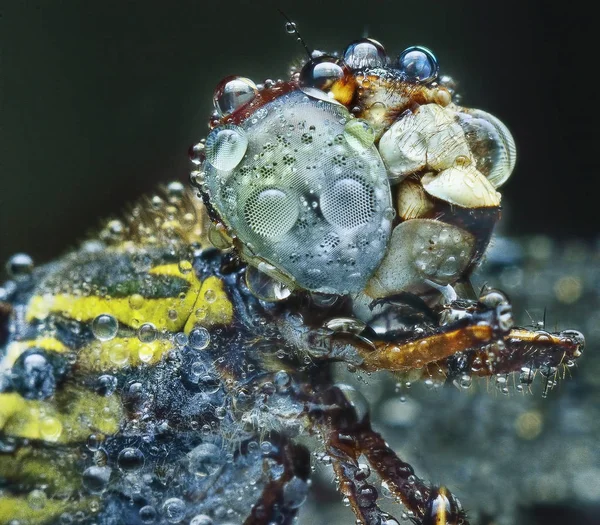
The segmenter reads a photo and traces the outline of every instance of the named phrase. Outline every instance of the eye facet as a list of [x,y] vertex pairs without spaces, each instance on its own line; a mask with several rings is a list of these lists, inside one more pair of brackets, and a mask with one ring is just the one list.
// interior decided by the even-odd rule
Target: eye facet
[[386,65],[387,57],[384,47],[380,43],[375,40],[367,38],[363,38],[352,43],[345,49],[343,56],[344,62],[351,68],[355,70],[382,67]]
[[412,46],[403,51],[398,58],[398,66],[401,72],[407,80],[419,82],[428,82],[436,78],[438,74],[439,68],[436,58],[430,50],[424,47],[418,46]]
[[230,76],[221,81],[215,90],[213,101],[215,107],[223,117],[232,113],[236,110],[254,99],[258,91],[257,87],[252,80],[244,77],[236,76]]

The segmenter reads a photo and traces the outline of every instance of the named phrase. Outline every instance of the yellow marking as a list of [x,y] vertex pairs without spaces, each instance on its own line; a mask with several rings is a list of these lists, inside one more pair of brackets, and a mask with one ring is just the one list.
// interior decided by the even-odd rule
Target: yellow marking
[[358,86],[354,75],[349,75],[337,81],[331,86],[330,91],[335,99],[342,104],[346,105],[350,104],[353,98],[354,98],[355,92]]
[[2,495],[0,498],[0,525],[6,525],[14,523],[21,523],[29,525],[39,525],[49,523],[59,523],[59,517],[63,512],[84,509],[88,503],[85,499],[74,502],[61,500],[47,499],[42,508],[32,508],[29,504],[26,497],[18,497]]
[[20,355],[28,349],[33,347],[40,348],[49,351],[53,351],[59,353],[64,353],[70,349],[55,337],[40,337],[32,340],[12,342],[8,345],[5,356],[0,362],[0,371],[8,369],[12,367]]
[[53,313],[58,313],[79,321],[85,322],[90,321],[102,314],[108,314],[114,317],[122,324],[129,326],[135,326],[148,322],[152,322],[158,330],[166,330],[176,332],[181,330],[190,314],[202,285],[193,271],[185,274],[181,273],[178,264],[170,264],[156,267],[150,270],[150,274],[176,277],[187,281],[190,285],[183,297],[147,298],[139,309],[132,309],[130,302],[131,297],[115,298],[108,298],[96,296],[77,296],[69,294],[49,294],[33,296],[29,302],[26,319],[30,321],[34,319],[43,319]]
[[184,332],[189,333],[194,327],[197,324],[207,328],[215,325],[222,324],[228,325],[233,321],[233,306],[225,291],[223,282],[217,276],[211,276],[204,280],[196,301],[194,305],[191,313],[185,324]]
[[438,491],[438,495],[434,503],[434,507],[433,512],[435,513],[434,517],[435,521],[435,525],[447,525],[447,507],[448,501],[446,488],[442,486]]
[[174,346],[170,341],[159,339],[144,343],[136,337],[122,338],[118,337],[108,341],[94,341],[85,347],[81,349],[78,359],[78,365],[82,370],[100,372],[115,369],[120,369],[130,366],[138,366],[144,363],[149,364],[156,364],[168,350]]
[[51,449],[47,450],[28,447],[21,447],[11,454],[0,454],[0,478],[9,481],[9,485],[46,486],[48,491],[48,495],[66,497],[70,495],[79,488],[81,471],[75,469],[79,458],[76,450],[71,451],[61,450],[60,455],[61,467],[57,469],[57,451]]
[[51,401],[27,400],[16,393],[0,393],[0,431],[9,436],[59,443],[83,442],[92,433],[114,434],[118,431],[123,411],[118,395],[103,397],[89,391],[66,387],[57,393]]

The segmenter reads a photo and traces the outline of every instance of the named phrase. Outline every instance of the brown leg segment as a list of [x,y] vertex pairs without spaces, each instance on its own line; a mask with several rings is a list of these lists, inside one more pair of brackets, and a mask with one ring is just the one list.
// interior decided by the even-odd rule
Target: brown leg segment
[[359,466],[357,460],[357,444],[353,436],[345,434],[332,430],[325,443],[327,452],[331,458],[334,470],[339,480],[339,490],[349,501],[353,511],[362,525],[381,525],[393,518],[382,511],[377,505],[378,493],[376,488],[367,482],[367,476]]
[[310,473],[310,456],[307,450],[302,446],[284,442],[277,451],[271,454],[269,459],[274,459],[284,467],[283,473],[276,478],[267,483],[259,499],[253,506],[248,517],[244,520],[244,525],[267,525],[273,523],[288,525],[292,524],[300,507],[305,500],[308,490],[308,480]]
[[458,500],[444,487],[435,488],[426,484],[415,475],[413,469],[409,464],[402,461],[387,445],[381,436],[371,429],[369,424],[358,435],[359,448],[395,496],[400,499],[406,508],[412,513],[414,523],[421,525],[468,525],[468,520]]
[[509,333],[510,306],[505,303],[497,307],[473,311],[463,318],[440,327],[433,331],[411,339],[399,342],[394,342],[374,341],[374,349],[365,349],[362,345],[355,348],[363,360],[361,368],[370,371],[378,370],[403,371],[419,369],[431,363],[438,362],[460,352],[473,349],[481,348],[501,340]]
[[412,467],[398,458],[396,454],[390,449],[379,434],[372,430],[368,416],[360,422],[353,407],[339,388],[333,387],[313,400],[310,416],[318,427],[322,429],[327,453],[331,456],[334,468],[340,482],[340,490],[349,500],[353,510],[360,523],[367,525],[376,525],[399,522],[377,507],[378,494],[376,488],[367,481],[368,476],[358,465],[358,458],[363,455],[398,499],[403,503],[416,525],[469,525],[468,520],[458,501],[447,489],[431,487],[416,476]]

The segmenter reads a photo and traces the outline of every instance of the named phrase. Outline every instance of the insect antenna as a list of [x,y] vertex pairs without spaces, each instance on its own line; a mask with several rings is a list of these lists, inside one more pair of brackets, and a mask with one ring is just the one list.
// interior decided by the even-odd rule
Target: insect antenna
[[544,307],[543,317],[542,322],[542,326],[545,331],[546,328],[546,321],[547,307]]
[[297,35],[297,41],[301,43],[307,54],[310,60],[312,57],[312,52],[301,35],[297,28],[296,23],[291,20],[281,9],[278,9],[279,12],[285,19],[287,21],[285,25],[285,29],[287,33]]

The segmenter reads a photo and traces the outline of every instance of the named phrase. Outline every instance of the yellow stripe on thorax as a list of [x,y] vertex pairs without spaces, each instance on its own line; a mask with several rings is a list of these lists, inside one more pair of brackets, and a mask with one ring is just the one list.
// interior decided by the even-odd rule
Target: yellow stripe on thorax
[[79,510],[88,510],[90,503],[90,498],[85,498],[75,501],[70,501],[51,499],[46,500],[42,508],[35,508],[30,505],[26,497],[0,495],[0,525],[7,525],[13,523],[21,523],[31,525],[38,525],[50,523],[59,523],[60,515],[66,511],[73,512]]
[[110,435],[118,431],[122,415],[122,406],[117,395],[105,397],[83,389],[67,388],[58,392],[51,401],[28,400],[15,393],[0,393],[0,431],[6,435],[21,438],[32,439],[58,443],[83,442],[91,433],[97,432]]
[[0,371],[6,370],[12,367],[20,355],[28,349],[33,348],[38,348],[59,353],[64,353],[70,349],[55,337],[43,336],[35,339],[23,341],[17,341],[10,343],[7,347],[5,356],[0,362]]
[[150,298],[144,298],[139,308],[135,309],[131,306],[130,297],[109,298],[92,295],[88,296],[78,296],[70,294],[48,294],[32,296],[27,309],[27,322],[36,319],[44,319],[54,312],[82,322],[90,321],[103,314],[108,314],[114,317],[122,324],[129,326],[134,326],[148,322],[153,323],[157,329],[176,332],[182,329],[196,301],[202,285],[193,271],[185,274],[180,271],[178,264],[169,264],[153,268],[148,273],[155,275],[162,275],[180,278],[188,282],[190,286],[182,297]]
[[231,323],[233,319],[233,305],[226,294],[222,280],[215,276],[211,276],[204,280],[196,301],[194,305],[191,313],[185,324],[184,330],[187,334],[193,329],[196,324],[208,328],[214,325],[222,324],[227,325]]
[[77,363],[78,367],[82,370],[99,372],[124,368],[128,366],[138,366],[145,363],[150,365],[159,362],[164,353],[171,349],[174,345],[169,340],[159,339],[149,342],[141,342],[138,337],[116,337],[108,341],[94,341],[81,349]]
[[60,449],[60,468],[57,468],[57,450],[52,448],[44,448],[32,446],[20,446],[13,453],[0,455],[0,477],[4,482],[8,481],[9,486],[33,487],[43,485],[48,494],[53,496],[68,497],[80,488],[81,480],[81,472],[77,464],[81,457],[81,452],[75,447],[68,449],[64,448]]

